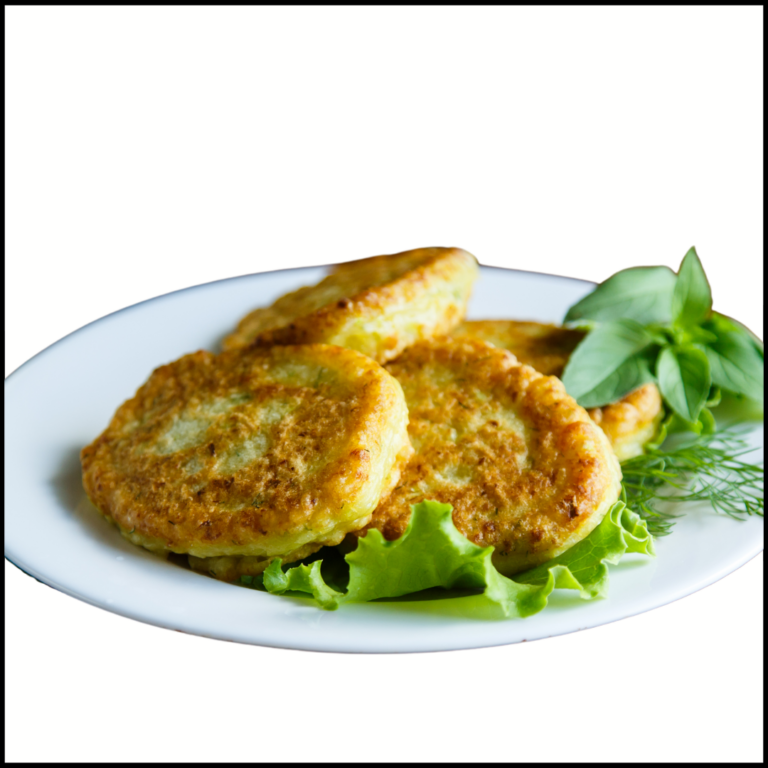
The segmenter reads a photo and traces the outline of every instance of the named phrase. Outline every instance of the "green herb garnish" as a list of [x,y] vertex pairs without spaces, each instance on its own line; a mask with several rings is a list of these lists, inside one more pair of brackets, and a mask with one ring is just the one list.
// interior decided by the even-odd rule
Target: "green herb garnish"
[[437,588],[448,590],[471,590],[474,594],[460,598],[467,615],[480,614],[524,618],[544,609],[550,594],[555,588],[575,590],[582,599],[602,598],[607,592],[608,564],[615,564],[628,552],[654,555],[653,541],[644,522],[622,502],[617,502],[590,535],[553,560],[511,578],[503,577],[491,563],[493,547],[480,547],[467,540],[453,525],[451,505],[430,501],[413,505],[410,523],[401,537],[389,543],[377,530],[371,530],[344,559],[349,571],[347,591],[333,589],[322,576],[320,560],[284,568],[278,558],[264,571],[263,586],[271,593],[299,592],[312,595],[320,607],[332,611],[342,603],[390,599]]
[[662,447],[655,445],[646,449],[646,453],[622,463],[624,500],[647,524],[649,532],[656,536],[667,535],[679,514],[664,510],[664,504],[670,502],[708,502],[715,511],[739,519],[754,515],[764,516],[764,469],[762,465],[743,461],[741,457],[753,450],[744,439],[744,433],[735,427],[714,432],[703,432],[698,435],[675,436]]
[[714,421],[707,405],[715,388],[762,403],[764,398],[764,354],[762,342],[740,323],[712,311],[711,289],[695,249],[691,248],[684,258],[677,275],[665,267],[646,267],[627,269],[615,274],[569,310],[564,321],[572,325],[588,326],[591,330],[573,352],[562,377],[567,390],[583,407],[592,408],[615,402],[644,383],[656,382],[667,407],[693,431],[699,433],[712,427]]

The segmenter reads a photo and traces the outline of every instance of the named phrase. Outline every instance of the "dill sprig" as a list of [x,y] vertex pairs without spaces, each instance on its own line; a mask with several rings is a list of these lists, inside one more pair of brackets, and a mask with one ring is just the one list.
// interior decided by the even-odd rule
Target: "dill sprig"
[[637,512],[647,523],[649,531],[655,536],[667,535],[679,515],[663,509],[661,505],[667,502],[709,502],[715,511],[739,519],[752,515],[764,515],[764,469],[762,465],[742,461],[740,457],[754,450],[745,442],[743,429],[728,428],[715,433],[698,435],[664,447],[651,447],[642,455],[623,462],[623,498],[630,508]]

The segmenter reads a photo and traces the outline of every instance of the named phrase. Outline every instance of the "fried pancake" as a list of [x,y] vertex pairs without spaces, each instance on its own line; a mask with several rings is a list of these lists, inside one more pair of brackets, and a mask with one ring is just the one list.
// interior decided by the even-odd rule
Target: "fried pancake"
[[84,488],[94,504],[132,542],[153,551],[190,554],[192,566],[226,579],[261,572],[275,556],[288,561],[304,558],[324,545],[339,543],[347,532],[365,526],[379,501],[397,483],[401,467],[412,453],[407,435],[407,410],[401,387],[395,379],[371,359],[354,351],[326,345],[305,345],[227,351],[217,356],[201,350],[155,370],[139,391],[119,408],[105,432],[81,452]]
[[620,495],[620,465],[605,435],[565,391],[561,381],[518,363],[512,354],[479,341],[446,339],[416,344],[386,367],[402,384],[410,414],[409,433],[415,452],[392,493],[377,508],[367,529],[378,528],[389,541],[400,537],[410,520],[410,505],[426,499],[453,504],[453,521],[460,532],[479,546],[494,545],[493,562],[500,572],[510,575],[551,559],[583,539],[596,527]]
[[[584,338],[585,332],[542,323],[504,320],[465,321],[450,334],[456,338],[479,340],[512,352],[520,362],[529,365],[542,373],[560,377],[571,354],[580,341]],[[620,461],[642,454],[645,444],[653,438],[663,415],[662,400],[656,384],[647,383],[614,403],[598,408],[590,409],[588,413],[607,435]]]
[[477,260],[470,254],[458,248],[422,248],[392,255],[378,256],[339,265],[317,285],[301,288],[278,299],[269,307],[254,310],[241,320],[235,332],[225,338],[223,345],[226,350],[254,343],[258,345],[320,343],[332,344],[357,350],[380,362],[393,359],[414,342],[449,332],[463,318],[472,287],[478,273]]

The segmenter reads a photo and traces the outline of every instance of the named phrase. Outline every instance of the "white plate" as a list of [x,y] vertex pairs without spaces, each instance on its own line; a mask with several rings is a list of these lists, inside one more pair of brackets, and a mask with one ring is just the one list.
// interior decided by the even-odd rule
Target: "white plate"
[[[656,560],[632,554],[612,569],[609,598],[586,603],[566,593],[554,594],[546,611],[524,620],[490,620],[459,615],[455,600],[435,601],[427,613],[419,602],[346,605],[336,612],[321,611],[306,599],[275,596],[222,583],[166,562],[126,542],[113,527],[100,517],[84,496],[80,480],[79,450],[103,430],[117,406],[133,394],[155,367],[199,348],[216,349],[220,339],[246,311],[298,286],[317,281],[325,270],[314,268],[253,275],[207,284],[159,297],[102,318],[59,341],[29,361],[6,380],[5,417],[5,557],[42,582],[89,603],[144,622],[199,635],[266,646],[338,652],[412,652],[484,647],[537,639],[593,627],[659,607],[705,587],[743,565],[763,549],[763,521],[760,517],[738,522],[689,505],[671,536],[658,540]],[[592,284],[574,279],[484,267],[472,298],[469,317],[512,318],[559,322],[569,306],[591,290]],[[756,461],[763,457],[763,426],[752,434]]]

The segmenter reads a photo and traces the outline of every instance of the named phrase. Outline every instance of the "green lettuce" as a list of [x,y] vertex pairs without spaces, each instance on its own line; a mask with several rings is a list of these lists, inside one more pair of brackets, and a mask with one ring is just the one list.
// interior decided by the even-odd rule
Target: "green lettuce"
[[583,600],[606,596],[608,584],[608,564],[616,564],[627,551],[654,556],[653,540],[642,519],[618,501],[589,536],[559,556],[542,565],[510,578],[502,576],[491,563],[492,547],[481,548],[467,540],[453,525],[451,505],[427,501],[412,506],[411,520],[404,534],[398,540],[386,541],[378,530],[371,530],[344,559],[350,571],[346,590],[332,588],[323,576],[321,559],[284,569],[279,558],[273,561],[263,575],[263,587],[272,594],[309,593],[321,608],[334,611],[342,603],[394,598],[434,588],[476,591],[487,606],[505,617],[525,618],[546,608],[548,598],[554,589],[574,589]]

